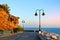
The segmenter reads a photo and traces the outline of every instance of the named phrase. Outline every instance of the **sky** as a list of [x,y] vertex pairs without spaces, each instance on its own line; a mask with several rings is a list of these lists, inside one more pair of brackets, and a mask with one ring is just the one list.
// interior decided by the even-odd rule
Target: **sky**
[[[45,16],[43,16],[41,15],[43,11],[41,10],[40,13],[40,17],[41,21],[40,19],[41,27],[44,28],[60,28],[60,0],[1,0],[0,3],[1,4],[8,4],[11,10],[10,9],[10,14],[14,15],[21,18],[19,20],[19,25],[23,26],[24,24],[24,27],[34,27],[34,28],[38,27],[39,23],[39,16],[37,16],[34,15],[37,9],[40,9],[38,10],[42,9],[44,10]],[[22,20],[26,21],[25,22],[23,25]],[[39,11],[37,11],[38,15],[39,15]]]

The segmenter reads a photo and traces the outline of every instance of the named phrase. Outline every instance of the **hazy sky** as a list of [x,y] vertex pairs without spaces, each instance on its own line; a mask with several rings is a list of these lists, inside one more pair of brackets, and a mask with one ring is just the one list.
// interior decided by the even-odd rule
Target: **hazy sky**
[[[38,17],[34,16],[35,11],[36,13],[36,9],[43,9],[46,14],[43,18],[43,16],[41,16],[41,23],[42,27],[55,27],[53,28],[58,27],[60,27],[60,0],[1,0],[0,3],[1,4],[8,4],[11,10],[10,13],[16,16],[20,17],[20,21],[19,19],[20,25],[23,25],[21,21],[24,20],[25,20],[25,25],[24,23],[25,27],[38,27],[38,22],[39,22],[38,18],[40,17],[36,16]],[[42,12],[42,11],[39,12],[43,13]],[[38,12],[40,11],[37,11],[37,13]],[[40,13],[38,13],[38,14],[39,14]]]

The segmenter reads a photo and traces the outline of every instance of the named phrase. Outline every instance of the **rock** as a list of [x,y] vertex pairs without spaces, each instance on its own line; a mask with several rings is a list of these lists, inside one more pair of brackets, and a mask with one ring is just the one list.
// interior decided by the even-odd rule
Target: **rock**
[[17,27],[18,27],[19,21],[18,20],[19,18],[14,16],[10,14],[5,12],[1,7],[0,9],[0,30],[12,30]]
[[52,34],[51,37],[53,39],[58,39],[57,35]]

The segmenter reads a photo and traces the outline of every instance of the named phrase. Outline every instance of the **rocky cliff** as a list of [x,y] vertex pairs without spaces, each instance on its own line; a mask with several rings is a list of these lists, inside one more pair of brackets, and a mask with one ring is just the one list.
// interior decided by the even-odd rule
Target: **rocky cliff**
[[19,21],[18,22],[19,17],[16,17],[8,13],[2,8],[0,8],[0,30],[12,30],[17,27],[18,27]]

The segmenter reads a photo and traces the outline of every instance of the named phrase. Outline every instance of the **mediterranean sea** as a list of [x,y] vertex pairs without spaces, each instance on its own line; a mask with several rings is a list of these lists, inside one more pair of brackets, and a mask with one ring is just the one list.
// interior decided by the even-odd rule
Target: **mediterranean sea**
[[[46,32],[53,33],[60,34],[60,28],[41,28],[42,30]],[[39,30],[39,28],[24,28],[24,30]]]

